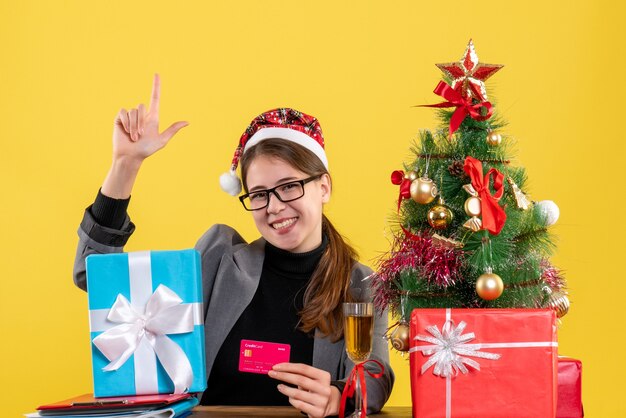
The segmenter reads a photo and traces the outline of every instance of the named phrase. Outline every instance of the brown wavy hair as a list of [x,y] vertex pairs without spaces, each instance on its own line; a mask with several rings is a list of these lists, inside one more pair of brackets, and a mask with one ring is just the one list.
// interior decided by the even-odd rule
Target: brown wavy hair
[[[322,230],[328,240],[327,246],[310,280],[304,295],[304,306],[300,313],[300,329],[308,333],[318,329],[333,341],[339,340],[343,334],[343,320],[342,303],[352,300],[349,290],[352,269],[358,257],[356,251],[348,244],[326,216],[322,214]],[[240,161],[244,190],[248,192],[246,181],[247,170],[251,162],[258,156],[268,156],[282,160],[298,170],[310,176],[329,174],[321,161],[314,153],[303,147],[288,140],[272,138],[264,140],[245,151]]]

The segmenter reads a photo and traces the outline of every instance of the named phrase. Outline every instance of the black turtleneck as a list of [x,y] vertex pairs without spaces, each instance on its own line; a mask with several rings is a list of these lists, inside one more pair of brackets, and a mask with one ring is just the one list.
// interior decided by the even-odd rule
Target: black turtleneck
[[289,405],[287,397],[279,392],[276,387],[279,382],[263,374],[244,373],[238,371],[240,342],[244,339],[291,344],[290,362],[312,364],[314,336],[305,333],[298,329],[300,319],[298,313],[303,308],[303,296],[310,278],[318,263],[328,243],[325,236],[322,244],[314,250],[304,253],[293,253],[285,251],[266,243],[264,263],[258,288],[252,300],[232,329],[219,350],[209,377],[207,389],[202,397],[201,404],[240,405]]

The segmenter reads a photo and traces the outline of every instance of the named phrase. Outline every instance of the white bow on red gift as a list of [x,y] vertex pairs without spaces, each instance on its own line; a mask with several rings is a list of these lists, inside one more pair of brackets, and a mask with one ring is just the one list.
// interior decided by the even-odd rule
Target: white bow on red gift
[[462,320],[456,328],[452,320],[448,320],[443,324],[441,333],[436,325],[427,326],[426,330],[433,336],[422,335],[418,335],[413,339],[421,341],[428,342],[434,345],[413,347],[412,351],[422,351],[425,356],[433,356],[422,366],[421,373],[423,374],[434,365],[433,374],[442,377],[451,377],[455,375],[460,371],[464,374],[469,373],[466,365],[480,371],[480,363],[468,357],[475,357],[496,360],[500,358],[499,354],[477,351],[482,348],[480,344],[466,344],[475,338],[475,333],[462,334],[467,324]]

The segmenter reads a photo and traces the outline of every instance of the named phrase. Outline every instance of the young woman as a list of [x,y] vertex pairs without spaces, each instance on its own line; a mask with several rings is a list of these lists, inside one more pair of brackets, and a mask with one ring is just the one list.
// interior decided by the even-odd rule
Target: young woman
[[[368,277],[372,270],[356,261],[356,254],[323,214],[323,207],[331,197],[331,184],[321,128],[315,118],[292,109],[274,109],[255,118],[242,136],[229,173],[221,177],[222,188],[235,196],[242,190],[235,170],[240,163],[244,194],[240,197],[243,207],[251,213],[262,238],[248,244],[233,228],[223,225],[214,225],[198,241],[196,248],[201,253],[206,341],[207,388],[201,399],[201,404],[262,405],[291,405],[313,418],[338,414],[342,390],[354,364],[347,358],[343,338],[342,303],[348,301],[371,301]],[[126,212],[132,188],[143,161],[160,149],[187,123],[178,121],[159,134],[159,76],[155,75],[149,111],[142,105],[129,111],[122,109],[115,120],[113,139],[113,163],[94,204],[87,208],[78,232],[80,238],[74,269],[74,280],[79,287],[86,290],[85,259],[88,254],[120,252],[135,228]],[[291,344],[291,362],[276,365],[269,375],[238,372],[238,354],[241,338]],[[370,413],[380,410],[391,393],[394,376],[389,364],[387,343],[382,339],[387,326],[386,314],[375,316],[374,342],[371,357],[384,365],[383,377],[375,379],[366,374],[368,407]]]

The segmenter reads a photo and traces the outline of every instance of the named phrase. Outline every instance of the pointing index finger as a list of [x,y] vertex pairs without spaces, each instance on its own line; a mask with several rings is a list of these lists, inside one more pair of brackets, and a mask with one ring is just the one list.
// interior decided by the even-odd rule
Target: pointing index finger
[[158,116],[159,111],[160,89],[160,79],[159,74],[155,73],[154,78],[151,97],[150,106],[150,112],[152,112]]

